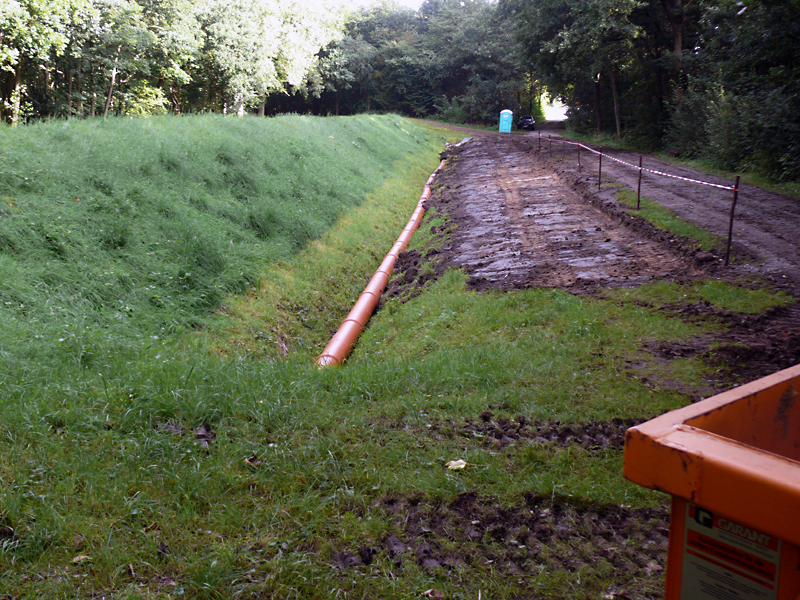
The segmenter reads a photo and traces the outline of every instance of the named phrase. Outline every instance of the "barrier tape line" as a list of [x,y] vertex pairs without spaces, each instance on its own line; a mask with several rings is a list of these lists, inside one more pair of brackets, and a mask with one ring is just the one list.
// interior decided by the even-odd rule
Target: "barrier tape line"
[[624,161],[589,147],[581,143],[572,142],[563,140],[567,144],[577,146],[593,153],[609,158],[614,161],[635,169],[663,176],[676,179],[731,191],[739,191],[735,186],[728,186],[684,177],[638,166]]

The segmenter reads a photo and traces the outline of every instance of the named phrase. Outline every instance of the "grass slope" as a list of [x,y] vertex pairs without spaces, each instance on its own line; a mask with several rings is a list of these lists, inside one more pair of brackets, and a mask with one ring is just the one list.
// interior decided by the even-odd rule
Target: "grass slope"
[[[427,590],[438,589],[448,598],[538,598],[657,597],[664,572],[641,556],[657,526],[648,511],[664,506],[664,497],[624,482],[620,475],[622,449],[496,439],[489,429],[509,423],[644,419],[689,401],[677,384],[703,384],[708,368],[696,358],[666,362],[649,355],[648,344],[706,334],[720,325],[682,322],[659,307],[700,298],[731,311],[756,312],[789,299],[712,282],[686,286],[664,283],[592,299],[546,290],[478,294],[465,289],[463,274],[451,271],[409,302],[386,301],[344,369],[317,369],[312,362],[408,219],[447,135],[395,117],[236,119],[199,118],[50,124],[0,133],[2,162],[2,264],[0,419],[0,598],[418,598]],[[442,216],[432,214],[413,242],[425,246],[441,235]],[[385,550],[392,534],[415,546],[398,560]],[[259,211],[275,215],[274,229],[259,229],[250,217]],[[609,515],[624,515],[626,526],[596,534]],[[426,568],[419,558],[426,539],[440,565]],[[121,227],[125,244],[107,242],[108,225]],[[459,472],[444,467],[455,458],[468,462]]]

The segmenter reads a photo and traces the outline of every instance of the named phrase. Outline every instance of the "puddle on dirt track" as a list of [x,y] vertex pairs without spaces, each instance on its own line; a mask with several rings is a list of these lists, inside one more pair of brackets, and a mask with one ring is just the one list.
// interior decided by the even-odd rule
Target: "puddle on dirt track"
[[700,275],[698,268],[684,256],[628,227],[587,202],[559,177],[554,170],[537,156],[533,136],[483,136],[463,146],[451,160],[451,168],[440,176],[432,203],[443,207],[459,225],[451,236],[452,244],[443,250],[450,258],[450,265],[462,268],[470,275],[472,286],[511,288],[534,287],[572,288],[590,285],[617,286],[635,286],[658,279],[681,279]]

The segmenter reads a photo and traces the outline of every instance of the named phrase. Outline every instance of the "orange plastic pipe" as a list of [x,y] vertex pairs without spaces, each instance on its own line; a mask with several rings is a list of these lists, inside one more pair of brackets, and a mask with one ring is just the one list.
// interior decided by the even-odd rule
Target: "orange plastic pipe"
[[407,248],[425,213],[424,203],[432,196],[430,186],[439,172],[444,168],[446,161],[442,160],[439,166],[427,180],[417,206],[399,237],[386,256],[349,313],[316,361],[318,366],[340,366],[351,351],[378,304],[381,295],[388,283],[390,275],[399,254]]

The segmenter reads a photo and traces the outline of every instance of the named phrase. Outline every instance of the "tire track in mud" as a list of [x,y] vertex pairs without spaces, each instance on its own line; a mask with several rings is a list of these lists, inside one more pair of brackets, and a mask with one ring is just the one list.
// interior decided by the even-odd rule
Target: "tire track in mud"
[[470,142],[456,153],[453,165],[441,179],[432,203],[442,206],[460,224],[453,233],[450,247],[444,249],[450,257],[451,265],[462,268],[468,273],[475,287],[547,287],[570,288],[591,285],[618,286],[635,286],[657,279],[679,279],[697,277],[701,271],[684,257],[645,237],[585,201],[546,163],[537,159],[531,138],[522,136],[491,137],[485,136]]

